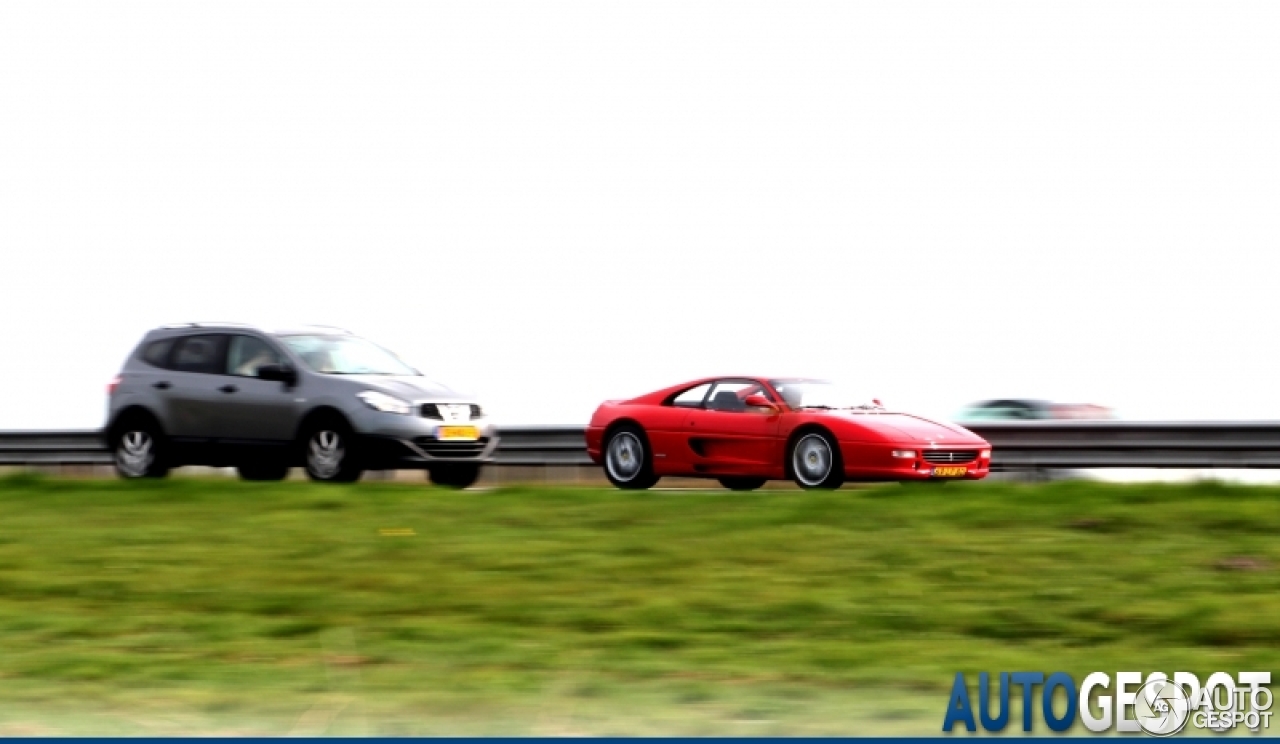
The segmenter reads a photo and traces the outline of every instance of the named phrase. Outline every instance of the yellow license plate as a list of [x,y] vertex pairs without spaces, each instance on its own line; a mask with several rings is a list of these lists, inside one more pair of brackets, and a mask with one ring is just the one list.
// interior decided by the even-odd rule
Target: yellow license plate
[[963,476],[967,474],[967,466],[938,466],[933,469],[933,476],[938,477],[950,477]]
[[442,440],[474,440],[478,439],[478,429],[473,426],[443,426],[438,429],[437,439]]

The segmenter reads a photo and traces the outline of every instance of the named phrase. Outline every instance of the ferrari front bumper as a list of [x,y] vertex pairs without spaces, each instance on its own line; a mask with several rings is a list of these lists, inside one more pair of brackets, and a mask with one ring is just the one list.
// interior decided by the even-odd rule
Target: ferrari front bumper
[[[975,457],[967,461],[943,462],[931,462],[928,454],[931,450],[921,448],[918,443],[872,446],[864,442],[840,442],[845,468],[846,479],[852,481],[923,481],[946,480],[980,480],[990,474],[990,457]],[[959,444],[948,449],[981,451],[990,451],[990,444]],[[894,451],[909,451],[914,453],[914,457],[896,457]]]

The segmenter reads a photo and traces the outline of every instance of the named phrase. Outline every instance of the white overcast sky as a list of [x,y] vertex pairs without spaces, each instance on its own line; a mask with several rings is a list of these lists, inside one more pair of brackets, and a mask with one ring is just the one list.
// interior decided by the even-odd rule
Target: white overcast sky
[[895,407],[948,415],[975,398],[1018,395],[1113,405],[1128,418],[1278,418],[1276,253],[1280,248],[1280,3],[1258,2],[560,2],[6,2],[0,4],[0,311],[5,323],[0,370],[0,429],[98,427],[104,420],[105,384],[148,327],[180,320],[301,321],[342,325],[398,351],[433,377],[478,392],[505,424],[583,423],[600,399],[633,395],[696,376],[726,373],[798,374],[839,378]]

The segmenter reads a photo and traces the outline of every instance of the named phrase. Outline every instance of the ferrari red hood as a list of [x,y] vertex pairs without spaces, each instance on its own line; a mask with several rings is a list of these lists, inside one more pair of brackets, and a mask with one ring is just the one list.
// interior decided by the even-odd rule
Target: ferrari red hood
[[847,414],[849,418],[860,425],[878,431],[888,437],[942,444],[955,444],[980,443],[982,440],[971,432],[955,426],[949,426],[913,415],[901,413],[879,413],[877,414]]

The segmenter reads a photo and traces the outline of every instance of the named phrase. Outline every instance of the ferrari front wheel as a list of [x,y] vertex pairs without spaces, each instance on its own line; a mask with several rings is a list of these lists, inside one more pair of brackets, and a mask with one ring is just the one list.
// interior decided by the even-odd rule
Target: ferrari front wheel
[[837,489],[844,483],[844,473],[839,451],[833,439],[826,432],[811,431],[800,436],[791,446],[789,457],[789,467],[792,476],[797,485],[806,489]]
[[610,482],[619,489],[640,490],[651,488],[658,480],[658,476],[654,476],[647,438],[638,426],[624,425],[611,432],[605,445],[605,473]]

